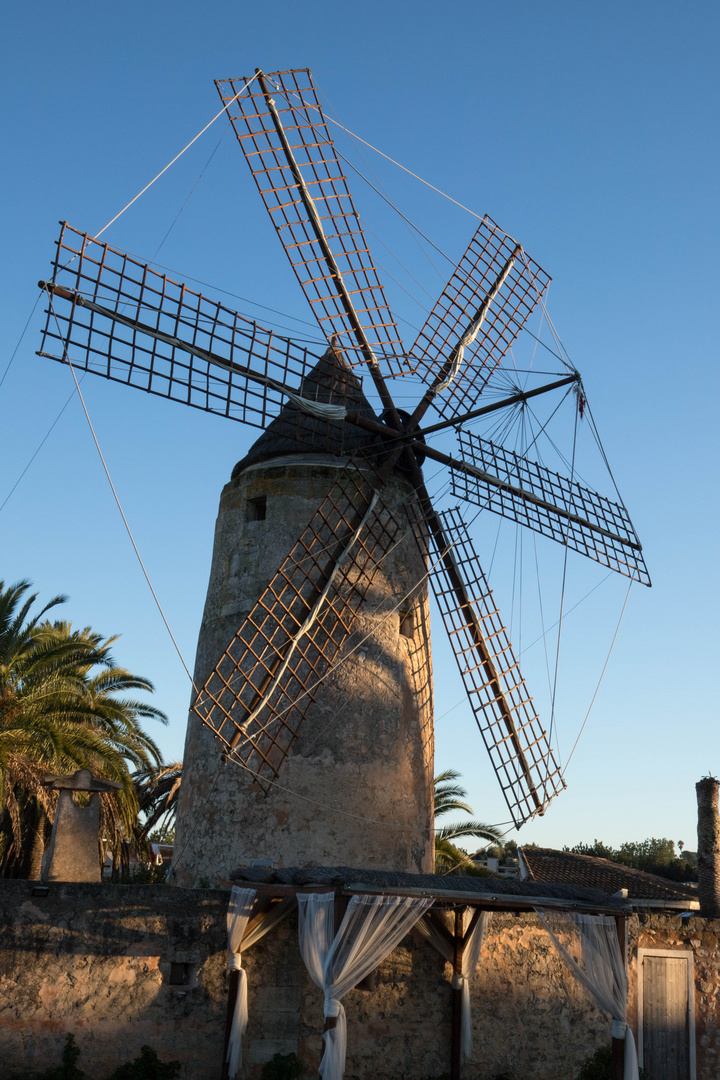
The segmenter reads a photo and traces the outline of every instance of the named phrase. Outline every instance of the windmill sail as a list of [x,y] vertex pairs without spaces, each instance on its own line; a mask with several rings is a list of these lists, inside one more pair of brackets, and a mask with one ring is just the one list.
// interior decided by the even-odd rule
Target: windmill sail
[[289,389],[302,394],[302,381],[318,361],[318,356],[144,264],[63,223],[48,292],[71,303],[53,304],[48,311],[39,353],[124,384],[260,428],[279,412]]
[[227,748],[227,754],[249,768],[261,782],[276,777],[315,697],[316,688],[337,658],[353,626],[357,612],[383,559],[395,541],[399,526],[389,510],[383,506],[367,476],[348,465],[226,649],[192,707]]
[[[545,271],[520,249],[519,245],[486,215],[483,219],[461,260],[428,318],[410,352],[413,363],[424,382],[437,388],[431,402],[443,417],[449,419],[473,408],[489,379],[521,330],[551,280]],[[453,363],[462,344],[461,361],[454,372]]]
[[434,593],[450,638],[474,715],[514,822],[517,828],[536,814],[542,814],[553,797],[565,788],[565,783],[524,682],[503,624],[464,523],[456,509],[438,515],[451,553],[454,574],[462,581],[468,600],[466,605],[459,604],[456,586],[443,562],[439,562],[431,578]]
[[369,249],[309,71],[298,70],[262,75],[242,94],[243,80],[223,80],[216,83],[253,176],[296,275],[328,340],[334,336],[352,364],[367,358],[362,341],[367,343],[386,374],[395,375],[411,370]]
[[462,429],[459,434],[462,458],[470,467],[466,470],[451,466],[452,492],[467,501],[524,525],[636,581],[650,586],[650,579],[642,553],[642,547],[625,507],[535,462]]

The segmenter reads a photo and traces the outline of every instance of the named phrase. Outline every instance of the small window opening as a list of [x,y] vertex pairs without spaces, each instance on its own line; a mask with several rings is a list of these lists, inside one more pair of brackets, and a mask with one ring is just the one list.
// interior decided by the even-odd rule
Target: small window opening
[[412,609],[400,612],[399,630],[401,635],[410,639],[414,639],[416,627],[415,610]]
[[194,977],[194,967],[191,963],[177,962],[172,961],[170,965],[169,985],[179,987],[188,987],[193,985]]
[[249,499],[247,505],[247,521],[264,521],[266,517],[267,501],[265,496]]

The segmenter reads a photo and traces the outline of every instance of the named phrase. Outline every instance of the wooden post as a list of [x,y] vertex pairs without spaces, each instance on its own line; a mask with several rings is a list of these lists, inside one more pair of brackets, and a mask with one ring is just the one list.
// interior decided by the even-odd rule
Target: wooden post
[[[612,1080],[625,1080],[625,1039],[617,1039],[612,1037],[612,1059],[611,1072]],[[625,916],[616,916],[616,922],[617,934],[621,954],[624,965],[626,962],[626,920]]]
[[[462,991],[453,985],[451,992],[451,1055],[450,1080],[460,1080],[461,1021],[462,1013]],[[454,929],[453,942],[454,946],[453,967],[453,973],[454,977],[460,976],[462,972],[463,933],[463,908],[457,908],[454,915]]]

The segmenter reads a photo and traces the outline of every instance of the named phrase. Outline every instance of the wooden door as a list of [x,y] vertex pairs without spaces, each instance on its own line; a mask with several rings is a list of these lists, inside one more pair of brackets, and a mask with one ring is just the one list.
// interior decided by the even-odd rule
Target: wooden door
[[692,993],[692,955],[679,951],[675,953],[649,950],[640,955],[641,1003],[641,1061],[652,1080],[694,1080],[694,1034]]

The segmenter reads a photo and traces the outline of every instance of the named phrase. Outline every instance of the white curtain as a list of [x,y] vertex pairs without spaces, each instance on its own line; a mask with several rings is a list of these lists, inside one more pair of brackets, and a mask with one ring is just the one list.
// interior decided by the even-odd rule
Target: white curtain
[[[478,966],[481,949],[487,932],[491,916],[489,912],[483,911],[480,915],[468,938],[465,940],[462,955],[460,976],[454,976],[452,988],[457,989],[456,981],[459,977],[462,994],[461,1029],[461,1059],[466,1060],[470,1059],[472,1048],[472,1034],[470,992],[469,984]],[[472,909],[465,911],[465,923],[464,932],[472,917]]]
[[238,972],[238,983],[226,1056],[230,1080],[235,1077],[242,1063],[242,1037],[246,1029],[248,1018],[247,989],[247,977],[242,965],[242,952],[254,944],[283,919],[294,906],[294,898],[289,897],[272,906],[261,921],[246,936],[246,930],[256,896],[256,890],[233,886],[227,916],[228,950],[228,964],[229,970]]
[[[480,914],[479,918],[463,948],[460,974],[454,974],[452,982],[453,988],[462,992],[461,1005],[461,1060],[470,1060],[472,1048],[472,1019],[471,1015],[470,982],[477,969],[481,950],[491,918],[491,913],[485,911]],[[454,963],[454,949],[452,945],[429,920],[422,919],[415,927],[436,949],[447,962]],[[463,934],[465,934],[472,918],[473,909],[467,907],[463,915]]]
[[229,1068],[229,1077],[234,1078],[242,1062],[242,1037],[248,1020],[246,974],[242,967],[241,958],[241,944],[251,913],[256,894],[255,890],[233,886],[227,916],[228,948],[228,968],[238,972],[238,983],[226,1058]]
[[300,950],[303,960],[312,979],[319,988],[323,990],[323,968],[334,938],[334,894],[330,892],[325,894],[298,894],[298,918]]
[[324,1033],[325,1048],[319,1071],[323,1080],[342,1080],[345,1064],[347,1037],[345,1014],[341,999],[383,961],[434,902],[431,898],[378,897],[362,895],[352,896],[337,935],[333,938],[334,902],[332,894],[307,894],[298,896],[301,953],[311,976],[324,993],[324,1016],[336,1019],[336,1025]]
[[[612,1016],[612,1038],[625,1040],[625,1080],[639,1080],[639,1075],[635,1043],[632,1031],[626,1022],[628,983],[624,956],[619,944],[615,919],[610,916],[595,916],[564,912],[552,912],[535,909],[568,967],[604,1011]],[[574,929],[580,940],[580,960],[573,957],[567,947],[559,939],[559,934]]]

